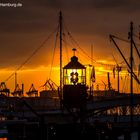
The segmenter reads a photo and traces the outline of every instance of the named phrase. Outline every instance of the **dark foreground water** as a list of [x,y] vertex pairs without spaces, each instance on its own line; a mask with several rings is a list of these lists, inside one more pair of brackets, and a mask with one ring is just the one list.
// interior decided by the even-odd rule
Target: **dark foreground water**
[[[0,138],[1,136],[0,140],[59,140],[57,139],[64,140],[81,140],[79,139],[86,140],[139,140],[139,131],[135,130],[131,133],[129,129],[116,128],[108,127],[105,125],[99,124],[101,125],[94,126],[90,125],[68,124],[60,124],[62,125],[54,124],[49,124],[40,126],[38,123],[29,123],[25,125],[21,124],[10,125],[3,129],[5,131],[0,131],[1,133]],[[3,134],[2,136],[2,132],[4,132]]]

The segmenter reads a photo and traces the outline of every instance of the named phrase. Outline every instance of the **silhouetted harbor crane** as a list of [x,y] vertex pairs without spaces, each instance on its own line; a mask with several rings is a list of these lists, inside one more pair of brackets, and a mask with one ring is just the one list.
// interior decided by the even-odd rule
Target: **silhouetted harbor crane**
[[10,89],[8,89],[5,83],[6,82],[1,82],[0,87],[0,94],[4,95],[9,96],[10,92]]
[[47,80],[46,80],[45,84],[42,86],[44,89],[40,91],[40,97],[56,98],[57,98],[59,97],[58,93],[59,95],[59,87],[55,82],[50,79],[49,79]]
[[38,95],[38,90],[36,90],[33,83],[32,83],[30,88],[28,92],[25,93],[30,97],[32,96],[37,97]]
[[13,96],[18,97],[22,97],[24,92],[24,85],[23,83],[21,88],[20,89],[19,84],[17,84],[14,90],[15,91],[11,93]]

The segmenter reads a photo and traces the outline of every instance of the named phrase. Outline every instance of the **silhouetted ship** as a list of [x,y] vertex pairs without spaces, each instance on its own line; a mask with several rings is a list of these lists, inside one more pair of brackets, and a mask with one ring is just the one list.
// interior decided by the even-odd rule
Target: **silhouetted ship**
[[[131,93],[132,94],[124,94],[114,90],[111,87],[109,73],[108,74],[108,88],[104,90],[93,90],[93,85],[95,78],[95,71],[93,66],[92,69],[91,78],[90,84],[91,84],[89,89],[87,85],[86,67],[78,61],[78,58],[75,54],[76,49],[73,49],[74,54],[71,58],[70,62],[62,68],[62,55],[60,51],[60,85],[59,87],[49,78],[43,86],[45,88],[38,95],[38,89],[37,91],[32,83],[29,90],[30,91],[26,92],[27,97],[23,96],[24,90],[24,84],[21,88],[17,83],[14,92],[10,93],[10,90],[6,86],[4,82],[1,83],[0,88],[0,132],[0,137],[6,137],[10,140],[26,140],[30,139],[37,140],[52,140],[59,139],[63,140],[82,139],[88,140],[92,139],[97,140],[106,140],[104,139],[112,140],[125,139],[129,140],[133,137],[139,138],[140,106],[140,95]],[[60,11],[59,23],[60,21],[60,50],[62,49],[62,15]],[[133,77],[139,82],[139,81],[132,71],[130,71]],[[131,37],[131,41],[133,41],[132,36]],[[130,36],[132,32],[132,28],[130,34]]]

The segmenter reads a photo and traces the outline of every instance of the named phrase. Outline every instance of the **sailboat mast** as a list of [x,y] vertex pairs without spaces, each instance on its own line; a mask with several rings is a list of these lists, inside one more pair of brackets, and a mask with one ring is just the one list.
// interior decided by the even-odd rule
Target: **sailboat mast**
[[62,78],[63,78],[62,75],[62,13],[60,10],[59,17],[59,26],[60,32],[59,30],[60,34],[59,38],[60,36],[59,40],[60,38],[60,94],[62,97],[62,85],[63,85],[62,81],[63,83]]
[[131,106],[131,130],[133,127],[133,22],[131,22],[130,25],[130,69],[131,67],[130,71],[131,69],[130,74],[130,98],[131,102],[130,100],[131,104],[130,102]]

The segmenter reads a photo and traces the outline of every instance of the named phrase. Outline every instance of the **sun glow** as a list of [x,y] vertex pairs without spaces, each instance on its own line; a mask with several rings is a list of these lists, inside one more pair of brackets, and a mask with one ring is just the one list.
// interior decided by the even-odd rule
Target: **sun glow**
[[[48,80],[50,78],[52,80],[59,86],[60,82],[60,68],[59,66],[51,67],[50,65],[46,66],[42,66],[44,65],[34,68],[28,68],[17,71],[17,83],[19,84],[20,88],[23,83],[24,85],[24,90],[25,92],[28,91],[32,83],[34,84],[35,89],[39,91],[43,89],[43,86],[47,79]],[[110,79],[112,87],[112,88],[117,90],[117,72],[115,72],[115,77],[114,77],[112,68],[104,66],[104,65],[95,64],[95,81],[94,86],[96,91],[96,86],[98,85],[100,90],[103,90],[105,86],[104,84],[104,82],[107,86],[108,82],[107,74],[109,71],[110,75]],[[120,90],[125,92],[125,91],[129,92],[130,91],[129,88],[128,89],[130,83],[129,82],[130,78],[128,73],[129,72],[124,70],[120,72]],[[8,76],[15,72],[14,71],[13,69],[1,69],[0,72],[1,77],[0,78],[0,82],[4,82]],[[14,73],[11,78],[6,81],[6,85],[8,89],[9,88],[11,92],[13,92],[15,88],[15,78]],[[91,71],[91,67],[86,66],[86,82],[89,87],[90,84],[90,79]],[[139,89],[137,85],[134,80],[134,92],[139,92]],[[99,62],[107,63],[108,64],[109,62],[105,60],[103,62],[103,60]],[[80,73],[82,72],[78,71],[79,76],[82,74]],[[71,71],[69,71],[68,73],[70,76]],[[127,86],[126,84],[127,82]]]
[[[21,88],[21,84],[24,84],[24,90],[27,91],[28,91],[32,83],[33,83],[36,89],[41,90],[41,86],[44,85],[44,84],[48,78],[55,79],[55,81],[58,85],[59,77],[59,68],[57,67],[53,67],[53,69],[51,73],[50,71],[50,67],[40,66],[42,67],[39,67],[31,69],[27,69],[19,70],[17,73],[17,82],[20,86]],[[1,77],[0,81],[2,82],[6,82],[7,89],[8,88],[10,89],[10,91],[14,91],[15,87],[15,78],[14,71],[12,70],[2,70],[1,72],[0,70]],[[12,74],[14,74],[6,81],[5,77],[7,77]]]

